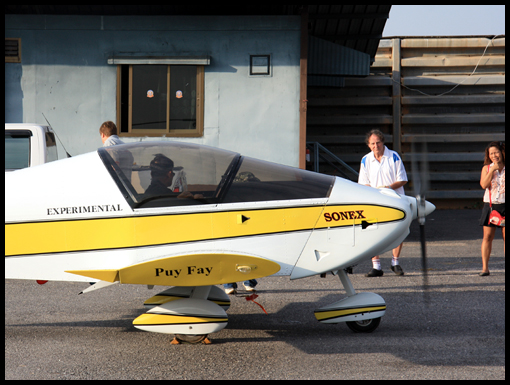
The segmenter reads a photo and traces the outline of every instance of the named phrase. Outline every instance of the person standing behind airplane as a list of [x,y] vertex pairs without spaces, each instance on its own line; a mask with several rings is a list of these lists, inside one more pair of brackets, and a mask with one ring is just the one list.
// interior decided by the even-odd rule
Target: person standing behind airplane
[[104,147],[106,147],[120,144],[124,144],[117,135],[118,131],[116,126],[114,122],[110,121],[106,121],[101,125],[99,130],[102,142]]
[[[405,195],[403,186],[407,183],[408,179],[402,159],[397,152],[388,149],[384,143],[385,139],[383,133],[379,130],[374,129],[367,133],[366,138],[366,143],[372,152],[363,157],[361,162],[358,183],[377,188],[389,188],[395,190],[398,194]],[[399,263],[399,259],[403,244],[400,244],[397,248],[393,249],[393,254],[391,270],[397,275],[405,275]],[[379,256],[372,257],[373,269],[365,276],[370,277],[378,277],[383,275]]]
[[[118,131],[116,126],[114,122],[110,121],[106,121],[101,125],[99,130],[102,142],[104,147],[108,147],[123,144],[125,143],[117,136]],[[133,155],[129,151],[125,150],[126,151],[111,151],[110,155],[113,156],[112,157],[122,170],[128,181],[131,181],[132,172],[132,168],[134,160]]]
[[[482,169],[480,183],[481,187],[486,191],[483,199],[484,205],[479,225],[483,227],[483,237],[481,249],[483,269],[479,276],[490,276],[488,265],[492,249],[492,245],[496,231],[496,226],[488,222],[490,211],[490,204],[492,204],[492,208],[498,212],[504,217],[505,215],[505,142],[492,142],[486,147],[484,165]],[[501,227],[503,238],[505,242],[505,227]]]

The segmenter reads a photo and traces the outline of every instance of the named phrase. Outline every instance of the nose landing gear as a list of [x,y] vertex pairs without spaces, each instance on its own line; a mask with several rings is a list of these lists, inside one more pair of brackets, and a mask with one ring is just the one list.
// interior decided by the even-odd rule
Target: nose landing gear
[[338,275],[346,291],[348,297],[339,301],[316,310],[314,313],[318,321],[322,323],[330,323],[334,324],[342,322],[346,322],[348,327],[353,331],[357,333],[371,333],[379,326],[382,316],[385,314],[386,306],[384,299],[378,295],[373,293],[356,293],[347,275],[346,271],[340,270]]
[[350,322],[346,322],[347,325],[353,332],[358,333],[370,333],[376,330],[380,323],[381,319],[381,317],[378,318],[361,321]]

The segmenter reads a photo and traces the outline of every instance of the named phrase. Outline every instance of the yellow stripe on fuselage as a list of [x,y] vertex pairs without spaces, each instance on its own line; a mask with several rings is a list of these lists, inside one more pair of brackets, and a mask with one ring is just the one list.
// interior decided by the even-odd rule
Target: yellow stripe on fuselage
[[128,248],[160,245],[282,233],[333,227],[360,225],[363,221],[383,223],[404,219],[405,215],[403,211],[394,208],[371,205],[347,205],[343,206],[320,206],[257,210],[149,216],[139,216],[116,218],[69,220],[32,223],[14,223],[5,225],[5,256],[12,256]]

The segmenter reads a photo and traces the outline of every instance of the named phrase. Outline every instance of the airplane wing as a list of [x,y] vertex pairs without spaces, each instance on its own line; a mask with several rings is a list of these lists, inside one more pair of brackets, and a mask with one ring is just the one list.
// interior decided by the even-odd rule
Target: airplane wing
[[280,265],[267,259],[243,255],[208,253],[204,254],[175,256],[150,261],[125,267],[121,269],[87,270],[73,270],[65,272],[113,283],[151,285],[188,287],[216,285],[259,278],[275,274],[280,270]]

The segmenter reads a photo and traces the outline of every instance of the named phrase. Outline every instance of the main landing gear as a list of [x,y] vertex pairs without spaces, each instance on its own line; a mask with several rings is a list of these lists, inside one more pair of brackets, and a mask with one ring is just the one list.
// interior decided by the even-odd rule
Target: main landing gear
[[346,291],[348,297],[339,301],[316,310],[314,311],[315,316],[319,322],[329,324],[334,324],[342,322],[346,322],[347,326],[353,331],[357,333],[371,333],[378,327],[382,316],[385,314],[386,306],[384,299],[379,295],[372,293],[356,293],[349,279],[345,270],[339,270],[338,275]]
[[[132,321],[135,327],[142,330],[175,335],[172,344],[186,343],[191,344],[209,344],[208,335],[219,331],[226,327],[228,321],[228,317],[225,311],[230,305],[230,298],[223,290],[215,286],[206,286],[202,287],[173,287],[151,298],[145,302],[145,306],[151,310]],[[382,316],[385,314],[386,306],[384,299],[375,293],[356,293],[345,271],[340,269],[338,275],[346,291],[347,297],[339,301],[314,311],[315,316],[320,323],[333,324],[345,322],[350,329],[357,333],[371,333],[378,327]]]
[[186,288],[180,287],[173,287],[153,297],[145,302],[145,306],[151,308],[148,312],[135,319],[133,323],[136,328],[146,331],[176,335],[171,344],[178,344],[183,343],[196,344],[200,343],[209,344],[208,335],[219,331],[226,327],[228,321],[228,317],[224,309],[230,307],[230,298],[220,288],[212,286]]
[[206,337],[208,337],[207,333],[206,335],[188,335],[179,334],[175,335],[174,339],[171,343],[172,345],[185,344],[200,344],[198,343],[207,344],[211,344],[211,341]]

